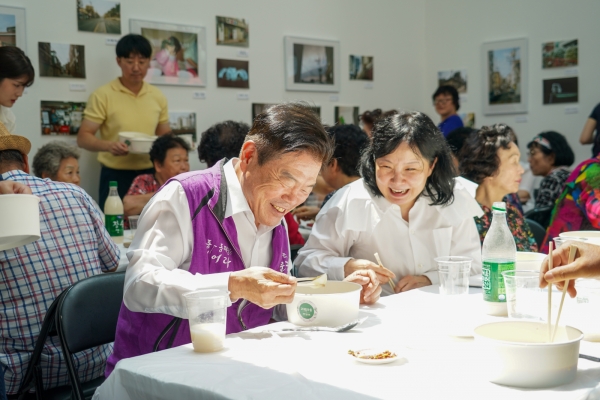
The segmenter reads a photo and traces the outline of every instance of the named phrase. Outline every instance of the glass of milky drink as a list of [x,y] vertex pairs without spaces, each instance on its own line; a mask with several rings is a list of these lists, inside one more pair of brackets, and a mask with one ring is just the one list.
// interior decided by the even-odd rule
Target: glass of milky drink
[[204,289],[185,294],[191,337],[194,351],[204,353],[219,351],[223,348],[226,330],[227,299],[230,293],[220,289]]

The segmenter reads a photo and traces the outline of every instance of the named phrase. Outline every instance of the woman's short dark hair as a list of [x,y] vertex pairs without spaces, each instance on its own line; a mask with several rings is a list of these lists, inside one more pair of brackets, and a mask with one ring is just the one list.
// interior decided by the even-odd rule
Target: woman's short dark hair
[[[555,131],[548,131],[538,134],[527,146],[528,150],[535,146],[541,150],[546,155],[550,155],[554,154],[555,158],[553,166],[557,167],[562,166],[570,166],[575,162],[575,157],[572,149],[563,135]],[[546,145],[546,141],[550,145],[550,149]],[[545,143],[543,139],[545,139]]]
[[0,48],[0,82],[6,78],[13,79],[24,77],[28,78],[24,86],[28,87],[32,85],[34,81],[35,75],[34,69],[29,58],[25,54],[22,50],[14,46],[4,46]]
[[333,152],[333,144],[322,124],[319,117],[308,103],[302,102],[291,102],[274,105],[256,116],[250,131],[246,137],[245,141],[253,140],[257,148],[259,166],[263,165],[272,159],[285,153],[303,151],[310,153],[314,158],[319,160],[324,164],[328,162]]
[[444,205],[451,204],[454,199],[454,178],[456,174],[449,148],[443,136],[431,119],[426,115],[420,112],[401,112],[397,114],[377,121],[373,130],[372,139],[361,157],[360,171],[365,183],[376,196],[383,196],[377,185],[376,178],[375,160],[385,156],[395,151],[401,143],[406,142],[414,152],[426,160],[432,165],[436,162],[432,173],[428,178],[423,192],[433,201],[429,205]]
[[462,128],[457,128],[452,131],[446,136],[446,140],[453,154],[458,158],[461,150],[464,144],[467,139],[472,133],[477,131],[475,129],[468,127],[460,127]]
[[374,125],[376,121],[380,118],[385,118],[392,115],[398,114],[398,111],[393,109],[388,111],[384,112],[380,109],[376,109],[372,111],[366,111],[361,114],[360,119],[362,122],[370,125]]
[[116,53],[117,57],[122,58],[126,58],[131,56],[138,55],[145,58],[150,58],[152,54],[152,47],[149,41],[144,37],[140,35],[136,34],[127,34],[121,38],[118,42],[116,46]]
[[154,142],[151,148],[149,153],[151,162],[158,162],[161,166],[164,163],[168,150],[174,148],[181,148],[185,149],[188,154],[191,149],[187,141],[180,137],[171,133],[167,133],[157,138]]
[[494,176],[499,169],[500,161],[498,154],[498,149],[509,149],[511,141],[514,144],[516,137],[514,132],[507,124],[497,124],[490,126],[484,126],[473,134],[468,137],[460,153],[460,171],[464,177],[480,185],[486,177]]
[[460,107],[459,99],[459,95],[457,90],[455,87],[448,85],[443,85],[438,87],[438,88],[435,92],[432,97],[433,101],[435,102],[436,97],[440,96],[441,95],[448,95],[452,96],[452,101],[455,107],[456,111],[458,111]]
[[357,126],[352,124],[345,125],[337,125],[327,128],[327,131],[335,143],[334,153],[332,158],[337,160],[339,166],[344,174],[350,177],[356,176],[360,176],[358,168],[361,154],[368,142],[369,138],[366,133]]
[[200,162],[206,162],[209,168],[224,158],[229,158],[238,157],[246,136],[250,130],[250,126],[245,123],[228,120],[214,125],[202,133],[200,142],[198,146],[198,154]]

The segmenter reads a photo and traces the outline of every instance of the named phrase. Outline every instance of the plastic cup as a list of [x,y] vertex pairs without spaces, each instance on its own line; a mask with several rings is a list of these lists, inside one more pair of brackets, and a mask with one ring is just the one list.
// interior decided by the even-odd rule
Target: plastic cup
[[575,287],[577,291],[575,312],[571,314],[572,320],[570,324],[575,326],[584,332],[584,340],[596,342],[600,342],[600,321],[597,317],[600,306],[600,280],[594,279],[577,279],[575,283]]
[[449,256],[434,258],[438,265],[439,285],[439,290],[441,295],[467,295],[469,287],[469,279],[472,259],[468,257]]
[[[548,300],[547,289],[543,289],[539,288],[539,271],[531,270],[513,270],[502,272],[505,284],[507,300],[508,317],[515,319],[524,319],[538,321],[542,321],[547,320],[547,312]],[[553,307],[555,302],[553,296]]]
[[229,292],[218,289],[204,289],[184,294],[186,302],[191,336],[193,347],[195,352],[205,353],[218,351],[223,348],[226,330],[227,297],[229,296]]
[[553,240],[555,244],[555,248],[559,247],[564,243],[568,241],[585,242],[589,241],[588,240],[588,239],[584,237],[554,237]]

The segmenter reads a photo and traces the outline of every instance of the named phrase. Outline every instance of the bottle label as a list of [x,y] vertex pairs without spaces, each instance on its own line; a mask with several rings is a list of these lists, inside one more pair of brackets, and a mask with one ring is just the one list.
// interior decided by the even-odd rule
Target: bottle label
[[119,237],[124,235],[123,215],[105,215],[105,225],[108,232],[111,237]]
[[506,302],[506,295],[504,279],[503,280],[502,272],[516,269],[515,268],[515,262],[495,263],[497,262],[484,261],[482,268],[482,285],[484,301],[491,302]]

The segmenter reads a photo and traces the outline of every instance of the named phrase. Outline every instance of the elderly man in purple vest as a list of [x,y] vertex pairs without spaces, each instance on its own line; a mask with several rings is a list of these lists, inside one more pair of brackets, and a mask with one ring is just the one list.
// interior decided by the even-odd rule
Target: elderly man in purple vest
[[[227,333],[233,333],[267,324],[272,316],[272,306],[292,302],[296,285],[296,279],[288,275],[290,267],[288,235],[283,220],[285,214],[305,201],[315,184],[320,168],[331,157],[332,144],[319,119],[307,104],[289,103],[274,106],[256,117],[238,158],[222,160],[211,168],[179,175],[167,182],[150,201],[141,215],[137,233],[128,253],[130,263],[125,277],[124,298],[119,317],[113,354],[107,362],[106,377],[110,374],[119,360],[191,342],[183,294],[205,288],[222,288],[229,291],[231,303],[227,313]],[[372,303],[378,300],[381,290],[372,271],[361,271],[349,279],[363,285],[361,302]]]

